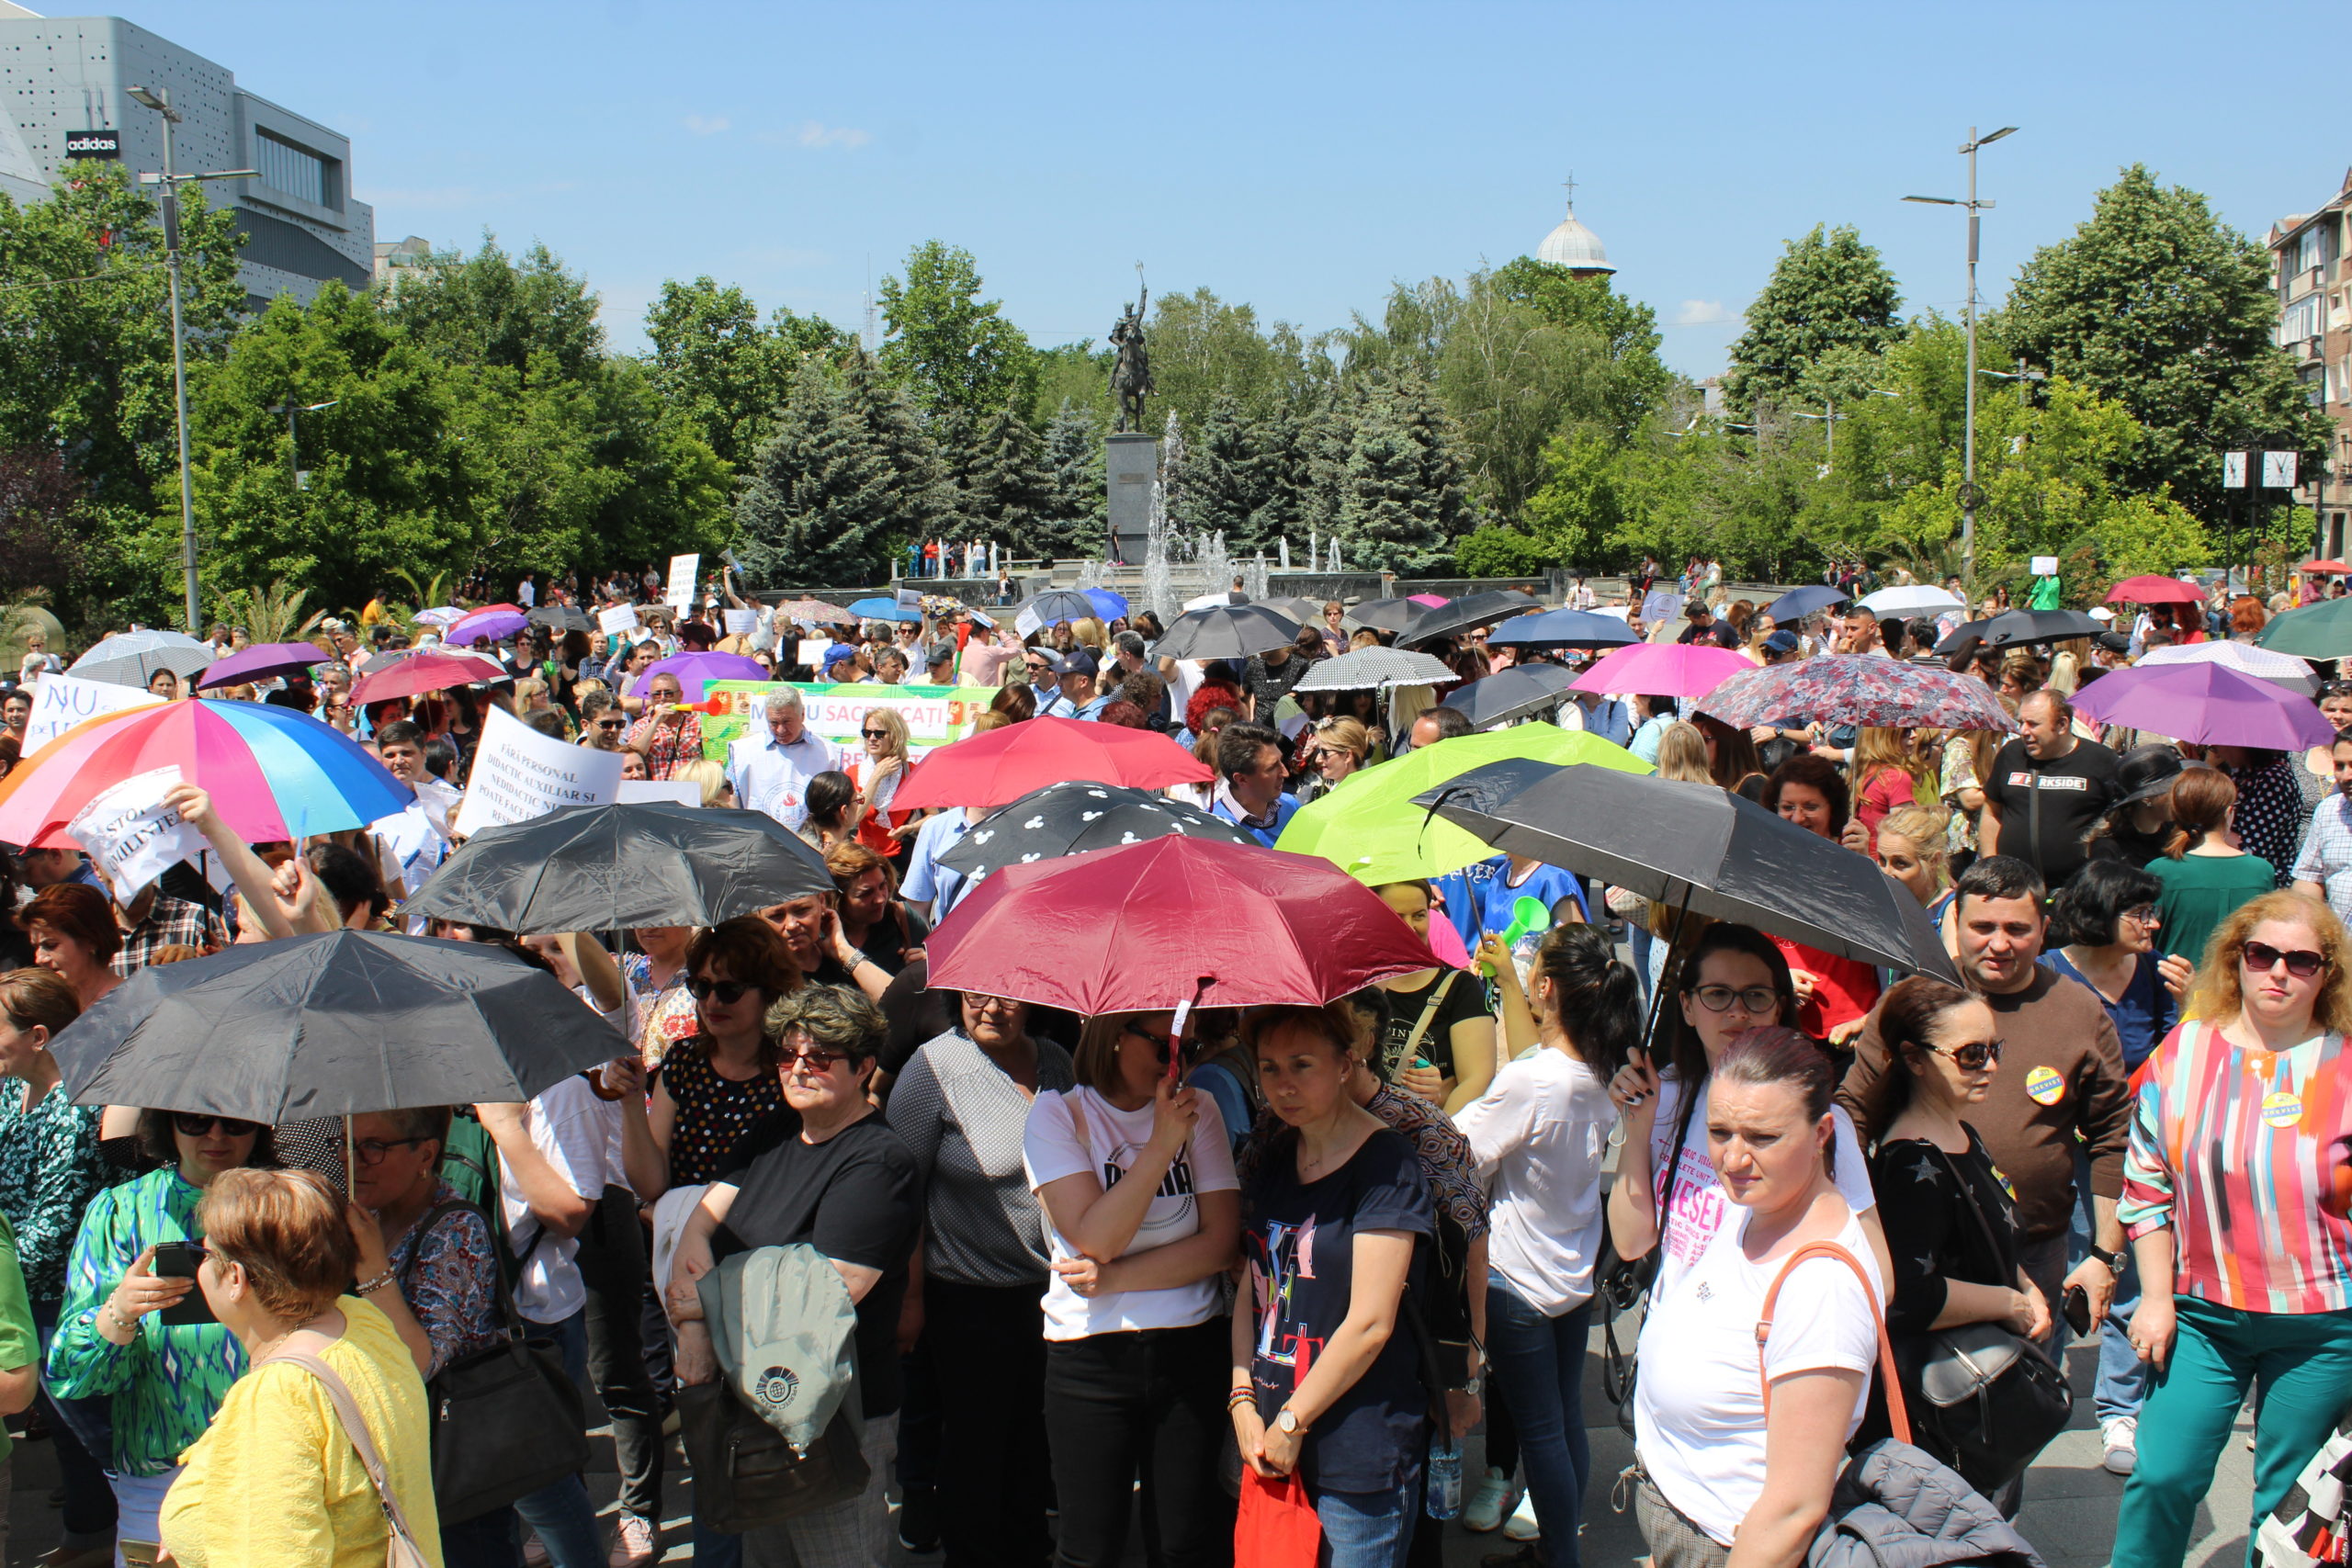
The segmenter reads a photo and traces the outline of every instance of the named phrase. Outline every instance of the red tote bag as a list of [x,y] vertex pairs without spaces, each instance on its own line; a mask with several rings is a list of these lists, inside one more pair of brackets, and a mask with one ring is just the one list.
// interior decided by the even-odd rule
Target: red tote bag
[[1241,1487],[1236,1527],[1234,1561],[1237,1568],[1316,1568],[1321,1538],[1319,1520],[1305,1487],[1295,1475],[1265,1478],[1245,1461],[1241,1472]]

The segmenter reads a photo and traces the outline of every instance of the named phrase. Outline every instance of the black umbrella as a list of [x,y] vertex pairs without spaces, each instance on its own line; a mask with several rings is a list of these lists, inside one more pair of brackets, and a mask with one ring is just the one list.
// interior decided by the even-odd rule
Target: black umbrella
[[573,1074],[628,1052],[621,1032],[548,974],[499,947],[372,932],[340,931],[228,949],[209,957],[143,968],[62,1031],[51,1046],[73,1100],[210,1113],[267,1123],[426,1106],[526,1100]]
[[1020,613],[1033,613],[1043,626],[1084,619],[1101,617],[1101,609],[1082,592],[1076,590],[1048,590],[1035,596],[1020,607]]
[[1193,807],[1144,790],[1082,781],[1063,781],[1044,786],[1003,806],[975,825],[939,861],[943,866],[978,880],[1004,866],[1175,835],[1255,845],[1259,840],[1240,828]]
[[524,822],[483,829],[447,860],[401,912],[528,934],[612,931],[640,926],[702,926],[836,887],[820,854],[795,833],[762,811],[690,807],[671,802],[567,807]]
[[2109,627],[2084,613],[2064,610],[2012,610],[1989,618],[1962,624],[1932,650],[1938,655],[1950,655],[1981,643],[1993,648],[2020,647],[2098,636]]
[[1676,908],[1750,926],[1828,953],[1961,983],[1938,933],[1916,898],[1866,857],[1798,827],[1724,788],[1583,764],[1566,767],[1513,759],[1485,764],[1413,799],[1502,851],[1583,873]]
[[575,606],[552,604],[534,608],[527,613],[526,619],[531,625],[560,632],[579,631],[591,633],[596,629],[597,622]]
[[1428,608],[1405,627],[1397,639],[1404,647],[1542,610],[1543,606],[1528,594],[1510,590],[1494,590],[1469,594],[1440,606]]
[[1825,584],[1805,584],[1793,589],[1776,599],[1765,611],[1778,626],[1787,626],[1818,611],[1849,602],[1852,596],[1839,589]]
[[1408,598],[1390,598],[1369,601],[1360,604],[1348,612],[1348,616],[1363,626],[1387,632],[1402,632],[1422,615],[1427,607],[1415,604]]
[[1561,666],[1544,663],[1517,664],[1464,686],[1446,698],[1442,705],[1462,711],[1479,730],[1518,718],[1551,711],[1564,700],[1577,673]]
[[1487,639],[1488,645],[1552,649],[1614,649],[1640,641],[1624,620],[1611,616],[1564,608],[1517,617],[1496,629]]
[[1245,658],[1295,643],[1299,627],[1298,621],[1259,604],[1208,607],[1179,615],[1170,625],[1153,650],[1158,656],[1203,660]]

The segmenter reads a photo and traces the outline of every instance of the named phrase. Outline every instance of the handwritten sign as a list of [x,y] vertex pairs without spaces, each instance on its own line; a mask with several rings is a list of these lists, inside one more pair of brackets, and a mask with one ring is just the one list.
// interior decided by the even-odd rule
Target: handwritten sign
[[610,803],[616,799],[623,761],[621,754],[576,746],[545,736],[494,705],[485,711],[481,740],[455,826],[458,834],[469,836],[486,828],[525,821],[571,806]]
[[131,776],[107,787],[77,812],[67,826],[66,835],[81,844],[110,883],[118,903],[127,908],[141,892],[180,859],[198,860],[209,845],[200,832],[163,804],[164,795],[184,781],[178,766],[171,765]]
[[700,554],[670,557],[669,571],[664,601],[683,612],[691,610],[699,567]]
[[802,694],[808,731],[853,755],[863,754],[862,729],[865,714],[878,707],[897,711],[909,728],[910,759],[971,734],[973,723],[998,694],[994,687],[713,681],[706,683],[706,699],[721,699],[724,711],[701,717],[706,756],[725,762],[729,743],[764,722],[765,701],[771,694],[790,690]]
[[159,700],[142,689],[51,672],[36,678],[32,685],[33,709],[22,744],[22,754],[28,760],[43,745],[80,722],[107,714],[157,705]]
[[632,604],[624,604],[598,611],[599,628],[609,637],[637,631],[640,624],[637,607]]

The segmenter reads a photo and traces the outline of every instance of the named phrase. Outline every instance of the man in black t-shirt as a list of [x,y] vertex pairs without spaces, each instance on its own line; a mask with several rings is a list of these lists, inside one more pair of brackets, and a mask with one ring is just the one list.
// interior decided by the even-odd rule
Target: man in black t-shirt
[[1985,805],[1980,833],[1983,855],[2007,854],[2025,860],[2041,873],[2053,896],[2089,858],[2083,840],[2120,795],[2116,754],[2104,746],[2072,733],[2073,710],[2064,696],[2046,688],[2028,695],[2018,711],[2025,735],[2002,746],[1984,784]]

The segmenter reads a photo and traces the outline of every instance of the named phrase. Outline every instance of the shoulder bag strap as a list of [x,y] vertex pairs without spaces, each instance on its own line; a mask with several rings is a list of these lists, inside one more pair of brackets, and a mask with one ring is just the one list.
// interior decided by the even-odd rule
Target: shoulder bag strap
[[[317,1379],[328,1395],[347,1439],[351,1442],[378,1495],[393,1544],[392,1563],[425,1561],[411,1531],[378,1449],[348,1388],[339,1375],[320,1358],[304,1351],[283,1351],[268,1359],[302,1367]],[[403,1558],[402,1548],[411,1555]]]
[[1864,1269],[1848,1250],[1834,1242],[1817,1241],[1801,1247],[1788,1258],[1769,1288],[1756,1329],[1759,1383],[1768,1421],[1770,1397],[1769,1380],[1765,1377],[1764,1358],[1780,1290],[1791,1272],[1801,1263],[1814,1257],[1833,1258],[1842,1262],[1863,1285],[1867,1298],[1873,1303],[1879,1368],[1893,1437],[1907,1445],[1913,1438],[1892,1348],[1885,1328],[1883,1312],[1876,1311],[1877,1293]]
[[[1929,1140],[1929,1145],[1951,1175],[1962,1198],[1976,1221],[1977,1227],[1988,1249],[1988,1257],[1996,1270],[2003,1267],[2004,1252],[1990,1224],[1989,1218],[1975,1199],[1974,1192],[1964,1178],[1953,1156]],[[2058,1310],[2054,1305],[2051,1307],[2053,1313]]]
[[1397,1054],[1390,1062],[1390,1077],[1416,1055],[1436,1015],[1462,972],[1448,967],[1435,984],[1412,1030]]

